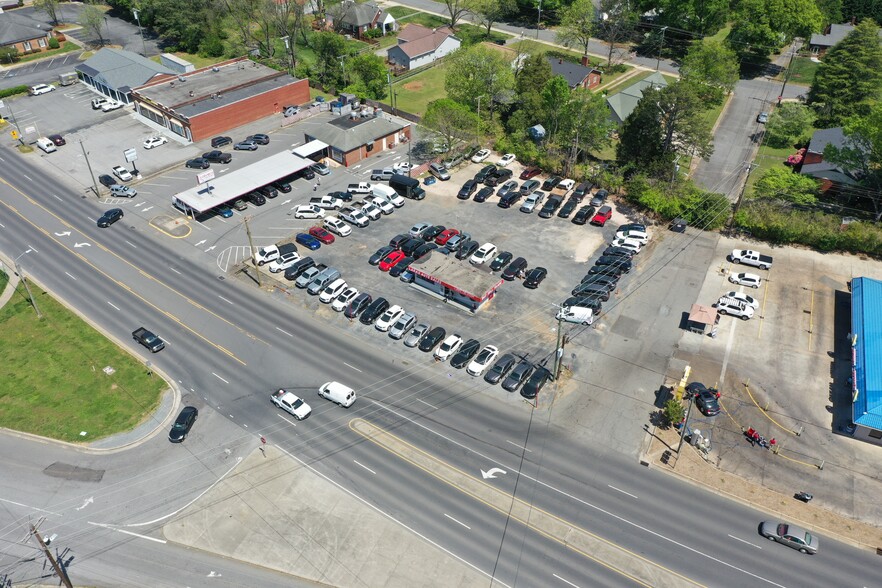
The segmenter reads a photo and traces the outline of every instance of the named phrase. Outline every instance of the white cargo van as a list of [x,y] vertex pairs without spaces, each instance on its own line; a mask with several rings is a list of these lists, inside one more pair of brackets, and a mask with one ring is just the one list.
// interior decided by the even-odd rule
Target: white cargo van
[[374,196],[382,199],[388,202],[395,207],[400,207],[404,205],[405,201],[394,189],[387,185],[381,184],[371,184],[371,192]]
[[357,398],[354,390],[336,381],[324,383],[319,389],[318,395],[347,408],[351,406]]
[[49,139],[44,137],[40,137],[36,142],[37,146],[42,150],[47,153],[51,153],[56,151],[57,149],[54,143]]
[[593,323],[593,310],[588,308],[572,306],[570,307],[564,307],[560,309],[556,316],[557,320],[562,320],[566,322],[577,323],[585,325],[589,325]]

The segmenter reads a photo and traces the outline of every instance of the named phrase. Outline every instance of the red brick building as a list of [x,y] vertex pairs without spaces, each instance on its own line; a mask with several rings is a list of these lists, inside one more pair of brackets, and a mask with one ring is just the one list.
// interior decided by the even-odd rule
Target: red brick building
[[242,57],[179,75],[160,75],[146,84],[132,90],[131,95],[136,113],[188,140],[195,142],[227,132],[232,129],[282,111],[285,106],[306,104],[310,100],[308,81],[294,78],[287,73],[275,70]]
[[299,122],[297,128],[303,130],[305,142],[318,141],[328,146],[328,156],[347,167],[376,155],[382,151],[393,148],[410,140],[412,129],[410,122],[388,114],[376,112],[364,117],[357,113],[335,115],[330,113],[318,115]]

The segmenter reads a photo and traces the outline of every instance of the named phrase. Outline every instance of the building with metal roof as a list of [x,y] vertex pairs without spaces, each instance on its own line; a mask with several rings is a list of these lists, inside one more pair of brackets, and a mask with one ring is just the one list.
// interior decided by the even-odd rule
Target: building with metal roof
[[660,89],[668,86],[667,82],[662,74],[654,71],[651,75],[628,86],[619,92],[608,97],[607,104],[611,112],[611,119],[619,125],[622,125],[627,118],[634,110],[646,91],[652,89]]
[[409,268],[414,274],[413,286],[443,301],[472,313],[476,312],[494,297],[503,280],[497,275],[492,274],[488,269],[472,265],[466,260],[458,260],[452,255],[444,255],[433,251],[428,258],[411,264]]
[[131,95],[132,89],[147,83],[158,75],[172,75],[174,72],[168,68],[133,52],[112,48],[102,48],[86,61],[73,67],[80,80],[102,94],[113,99],[127,104],[131,102]]
[[298,122],[297,128],[303,130],[307,142],[318,140],[329,145],[329,155],[333,160],[346,166],[352,165],[388,149],[410,140],[411,136],[411,122],[381,111],[375,111],[366,117],[359,113],[343,114],[323,113]]
[[850,340],[852,351],[852,375],[851,379],[853,410],[852,420],[855,426],[854,438],[882,445],[882,281],[861,277],[851,280],[852,300],[852,322]]

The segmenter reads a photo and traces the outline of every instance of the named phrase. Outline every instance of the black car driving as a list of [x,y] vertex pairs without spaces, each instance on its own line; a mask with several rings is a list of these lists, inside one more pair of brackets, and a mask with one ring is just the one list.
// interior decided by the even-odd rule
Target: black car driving
[[191,406],[186,406],[179,414],[169,433],[169,441],[176,443],[182,442],[187,436],[198,416],[198,408]]

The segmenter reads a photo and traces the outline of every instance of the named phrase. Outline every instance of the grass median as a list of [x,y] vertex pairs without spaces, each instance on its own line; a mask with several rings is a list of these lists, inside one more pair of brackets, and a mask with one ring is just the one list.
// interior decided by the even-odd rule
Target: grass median
[[[28,299],[24,286],[20,283],[11,299],[0,310],[0,367],[3,371],[0,392],[0,426],[69,442],[88,442],[133,428],[147,418],[158,405],[166,384],[160,377],[148,375],[143,365],[31,282],[30,287],[43,318],[38,318]],[[1,276],[0,283],[6,284],[6,276]],[[112,373],[105,373],[106,366],[113,369]]]

